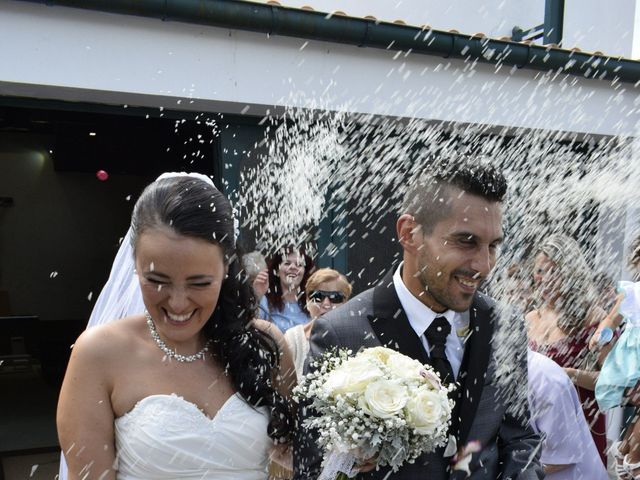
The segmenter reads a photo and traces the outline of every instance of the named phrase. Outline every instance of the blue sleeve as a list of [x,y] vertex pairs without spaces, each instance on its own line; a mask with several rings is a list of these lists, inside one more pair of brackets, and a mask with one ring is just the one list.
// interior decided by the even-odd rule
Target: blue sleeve
[[266,296],[263,296],[260,300],[258,307],[258,311],[257,314],[259,319],[268,320],[266,321],[271,321],[270,318],[269,312],[268,303]]

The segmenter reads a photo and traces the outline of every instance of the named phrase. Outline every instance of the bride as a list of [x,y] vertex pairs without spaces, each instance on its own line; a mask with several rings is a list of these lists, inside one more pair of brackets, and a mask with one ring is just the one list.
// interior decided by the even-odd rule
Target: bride
[[[133,255],[119,252],[109,282],[120,276],[109,292],[103,291],[97,305],[105,312],[122,311],[123,303],[135,306],[139,293],[130,280],[133,275],[130,262],[134,259],[145,311],[86,330],[76,341],[61,390],[57,418],[60,443],[68,466],[68,479],[108,479],[266,479],[269,454],[275,444],[288,443],[294,424],[287,400],[296,375],[282,335],[269,323],[253,319],[253,296],[240,268],[234,237],[234,222],[229,201],[205,178],[183,175],[159,179],[144,190],[134,209],[129,237]],[[109,315],[103,315],[97,321],[110,320]]]

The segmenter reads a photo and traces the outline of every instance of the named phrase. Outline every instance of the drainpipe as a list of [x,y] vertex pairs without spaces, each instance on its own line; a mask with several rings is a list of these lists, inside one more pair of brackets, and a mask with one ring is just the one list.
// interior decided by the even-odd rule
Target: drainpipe
[[640,82],[640,62],[628,59],[566,50],[549,46],[542,46],[403,25],[361,18],[333,15],[317,12],[238,0],[20,0],[56,6],[72,7],[118,14],[125,14],[209,26],[249,31],[358,46],[402,51],[458,59],[537,70],[597,79],[635,83]]
[[562,45],[564,13],[564,8],[565,0],[546,0],[545,5],[544,34],[543,44],[551,44]]

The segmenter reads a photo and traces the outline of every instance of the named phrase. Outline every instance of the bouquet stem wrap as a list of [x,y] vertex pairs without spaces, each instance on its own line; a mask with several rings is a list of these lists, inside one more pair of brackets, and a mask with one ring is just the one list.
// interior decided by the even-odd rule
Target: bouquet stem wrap
[[325,460],[323,470],[317,480],[338,480],[354,478],[358,474],[358,469],[355,468],[356,458],[354,454],[334,451],[330,451]]

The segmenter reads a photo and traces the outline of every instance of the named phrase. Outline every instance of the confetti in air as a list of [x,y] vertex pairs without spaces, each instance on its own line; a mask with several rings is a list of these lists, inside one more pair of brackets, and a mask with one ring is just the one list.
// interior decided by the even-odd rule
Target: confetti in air
[[[408,179],[420,171],[434,168],[435,161],[444,157],[466,156],[490,163],[503,170],[509,182],[509,191],[504,211],[504,242],[491,278],[482,287],[511,307],[518,307],[512,276],[506,273],[514,268],[525,276],[530,268],[531,253],[540,240],[553,233],[562,233],[572,236],[581,242],[594,270],[605,270],[616,279],[620,275],[621,257],[619,242],[625,230],[624,216],[640,190],[640,163],[633,139],[626,136],[596,136],[551,130],[535,130],[520,128],[499,128],[494,125],[463,124],[347,113],[319,108],[289,108],[279,115],[265,116],[266,134],[257,146],[258,164],[242,171],[239,196],[244,228],[255,231],[257,243],[272,251],[285,244],[299,244],[324,221],[330,220],[333,236],[341,240],[331,246],[334,250],[363,248],[373,234],[396,235],[381,224],[388,215],[397,216]],[[508,379],[507,373],[526,376],[526,371],[514,372],[513,346],[527,340],[512,335],[510,321],[522,321],[521,314],[504,313],[494,340],[493,360],[498,370],[498,377]],[[583,115],[575,94],[565,96],[557,106],[557,115]],[[548,78],[542,75],[529,93],[532,104],[547,94]],[[372,252],[387,259],[388,269],[395,260],[394,252]],[[379,278],[387,271],[369,261],[376,271],[366,272]],[[430,105],[438,112],[454,99],[442,99],[443,105]],[[523,400],[527,392],[509,392]],[[357,277],[366,271],[358,270]]]

